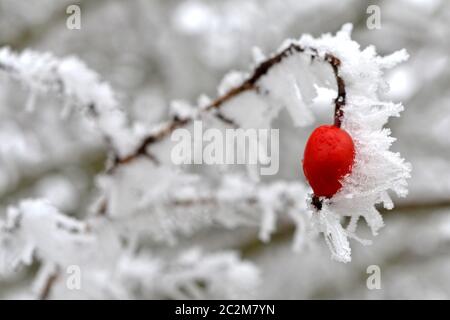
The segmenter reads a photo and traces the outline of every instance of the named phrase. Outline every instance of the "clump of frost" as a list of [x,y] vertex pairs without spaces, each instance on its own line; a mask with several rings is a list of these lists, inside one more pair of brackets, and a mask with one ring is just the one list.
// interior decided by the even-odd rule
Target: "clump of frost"
[[23,200],[18,207],[10,207],[7,212],[6,220],[0,222],[0,273],[6,273],[18,268],[21,264],[30,265],[35,256],[46,261],[66,261],[72,259],[72,255],[74,251],[92,240],[86,233],[87,225],[83,222],[71,218],[59,213],[57,209],[48,202],[43,200]]
[[221,83],[218,87],[218,94],[220,95],[224,95],[229,91],[234,88],[240,85],[245,79],[247,75],[245,73],[238,71],[231,71],[225,75]]
[[185,101],[176,100],[171,102],[170,111],[171,116],[176,118],[180,120],[186,120],[195,119],[197,116],[197,109]]

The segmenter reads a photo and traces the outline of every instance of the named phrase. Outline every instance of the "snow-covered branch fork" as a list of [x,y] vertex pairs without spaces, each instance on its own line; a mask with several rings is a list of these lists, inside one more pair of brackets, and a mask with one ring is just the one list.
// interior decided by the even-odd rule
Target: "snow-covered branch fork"
[[[383,79],[383,69],[391,68],[408,57],[404,49],[386,57],[379,57],[372,46],[362,50],[350,37],[351,26],[347,25],[335,35],[326,34],[317,39],[305,34],[298,40],[287,40],[276,53],[266,58],[258,49],[254,53],[254,65],[250,73],[234,71],[226,75],[219,87],[216,100],[202,95],[195,106],[179,101],[172,104],[171,119],[152,128],[145,128],[128,120],[110,86],[75,57],[59,59],[51,55],[28,51],[19,54],[0,48],[0,71],[22,83],[34,94],[52,94],[60,97],[66,106],[78,108],[94,120],[109,146],[111,155],[105,171],[95,180],[101,194],[93,210],[94,214],[82,221],[66,217],[45,200],[25,200],[9,210],[5,221],[0,223],[0,271],[9,271],[36,258],[42,262],[41,273],[36,281],[41,296],[64,295],[64,280],[54,276],[55,265],[60,271],[70,265],[79,265],[83,270],[83,291],[88,296],[131,297],[138,284],[152,297],[183,297],[183,292],[189,292],[189,297],[209,296],[215,292],[226,297],[235,297],[248,292],[259,278],[255,267],[241,261],[233,253],[213,254],[195,252],[186,258],[175,255],[162,261],[151,253],[141,256],[134,253],[141,239],[173,243],[202,229],[219,225],[229,228],[241,226],[259,226],[261,240],[269,241],[279,218],[292,220],[296,227],[295,248],[300,249],[310,235],[323,234],[334,259],[345,262],[351,261],[351,253],[348,237],[367,243],[355,234],[359,218],[364,217],[375,236],[384,221],[374,205],[381,203],[389,209],[393,207],[388,190],[405,197],[410,167],[399,155],[388,150],[393,141],[389,130],[383,127],[390,116],[399,116],[402,105],[379,100],[379,92],[387,87]],[[277,181],[268,185],[255,179],[254,166],[248,165],[248,172],[237,172],[225,164],[220,166],[220,176],[207,172],[194,174],[172,163],[169,155],[173,145],[170,136],[178,127],[193,130],[193,120],[201,120],[204,126],[224,130],[228,128],[270,128],[282,108],[287,108],[295,126],[304,126],[314,122],[313,108],[320,101],[324,101],[334,115],[334,125],[346,130],[355,143],[355,161],[351,172],[341,180],[342,188],[332,197],[325,198],[312,196],[308,187],[301,182]],[[135,283],[144,273],[149,281],[143,285]],[[340,224],[345,216],[350,217],[347,227]],[[207,266],[197,263],[200,255]],[[51,294],[48,288],[49,278],[53,286]],[[248,281],[243,282],[239,272],[243,273]],[[173,272],[165,273],[164,264]]]

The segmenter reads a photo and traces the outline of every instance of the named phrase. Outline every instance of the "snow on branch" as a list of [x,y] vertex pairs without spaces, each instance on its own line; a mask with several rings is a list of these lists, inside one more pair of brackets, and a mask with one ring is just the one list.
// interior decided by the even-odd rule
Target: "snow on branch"
[[88,247],[93,241],[86,222],[76,220],[62,214],[55,208],[47,202],[42,200],[22,200],[18,207],[9,207],[5,221],[0,219],[0,246],[1,250],[0,269],[0,275],[13,271],[22,265],[29,265],[35,257],[44,261],[70,264],[71,260],[77,256],[72,254],[77,250]]
[[[346,93],[345,84],[342,78],[339,74],[339,70],[341,63],[340,59],[330,52],[319,52],[314,46],[305,46],[298,42],[292,41],[283,45],[276,54],[258,64],[247,78],[238,76],[240,83],[236,85],[228,85],[234,80],[227,75],[219,88],[219,92],[224,93],[217,98],[199,107],[202,112],[214,112],[216,116],[224,122],[230,125],[239,125],[219,111],[221,106],[240,95],[248,91],[253,91],[260,95],[266,93],[271,88],[264,88],[264,84],[260,85],[260,80],[269,73],[271,69],[277,66],[290,57],[297,54],[304,54],[312,61],[319,60],[330,65],[333,71],[337,88],[337,95],[334,101],[335,105],[335,124],[340,127],[346,98]],[[174,114],[172,120],[159,127],[141,141],[141,143],[135,151],[124,158],[116,158],[111,171],[116,166],[126,163],[140,156],[147,154],[147,150],[150,145],[160,141],[165,138],[176,129],[182,126],[188,125],[191,121],[197,118],[198,113],[193,112],[181,114]],[[286,105],[293,114],[298,114],[299,105],[293,105],[289,103]],[[301,74],[296,76],[301,78]],[[234,72],[230,75],[236,75]],[[296,121],[302,123],[302,120]],[[292,79],[296,82],[295,78]]]
[[0,48],[0,70],[21,83],[30,90],[30,97],[27,109],[33,109],[34,100],[37,94],[52,94],[60,97],[64,100],[66,108],[74,106],[85,112],[89,113],[96,122],[100,130],[110,144],[115,154],[125,155],[134,150],[139,133],[131,128],[110,86],[101,80],[98,74],[87,68],[85,64],[76,57],[70,57],[59,59],[48,53],[41,53],[30,50],[26,50],[19,54],[12,51],[8,48]]
[[[167,259],[161,259],[148,253],[136,255],[122,248],[120,234],[112,231],[110,227],[99,221],[81,221],[70,218],[61,213],[46,201],[38,200],[23,200],[19,206],[9,208],[6,219],[0,221],[0,275],[4,275],[30,263],[35,259],[43,262],[33,287],[37,297],[45,299],[55,292],[65,296],[73,294],[78,298],[118,298],[127,299],[132,298],[136,290],[144,290],[147,297],[155,298],[199,298],[203,297],[230,298],[248,297],[253,294],[259,282],[259,271],[250,263],[241,261],[236,253],[227,251],[213,254],[203,253],[198,249],[191,249],[180,255]],[[69,291],[66,285],[65,272],[70,266],[76,266],[82,273],[82,290]]]

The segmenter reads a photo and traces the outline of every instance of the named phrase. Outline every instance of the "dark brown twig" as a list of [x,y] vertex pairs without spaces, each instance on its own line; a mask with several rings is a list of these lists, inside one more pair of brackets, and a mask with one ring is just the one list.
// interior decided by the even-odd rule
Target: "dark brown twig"
[[313,194],[311,199],[311,203],[319,212],[322,208],[322,200],[317,196]]
[[343,109],[342,109],[346,102],[346,91],[345,84],[343,78],[339,74],[339,69],[341,61],[331,54],[327,54],[325,57],[326,61],[328,61],[333,69],[333,70],[337,84],[338,93],[335,99],[334,125],[340,129],[343,115]]
[[51,290],[59,275],[59,268],[57,268],[54,272],[49,275],[41,291],[38,296],[40,300],[45,300],[49,298],[51,291]]

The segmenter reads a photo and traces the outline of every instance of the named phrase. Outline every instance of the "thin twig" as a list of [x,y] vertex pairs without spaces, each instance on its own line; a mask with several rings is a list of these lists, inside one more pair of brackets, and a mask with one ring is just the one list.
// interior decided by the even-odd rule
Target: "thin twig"
[[57,268],[56,270],[49,275],[41,291],[38,296],[40,300],[45,300],[49,298],[51,291],[51,290],[59,275],[59,269]]

